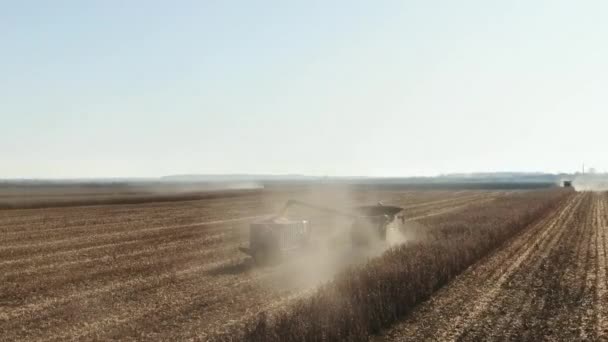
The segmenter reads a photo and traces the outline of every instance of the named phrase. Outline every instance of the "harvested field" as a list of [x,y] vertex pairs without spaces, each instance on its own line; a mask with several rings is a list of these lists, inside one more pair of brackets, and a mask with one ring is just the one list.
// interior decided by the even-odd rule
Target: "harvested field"
[[[67,339],[100,340],[113,338],[166,340],[205,339],[239,328],[256,319],[260,312],[272,312],[290,307],[293,302],[312,293],[317,282],[300,281],[291,263],[278,267],[253,267],[236,248],[247,240],[248,222],[275,212],[289,198],[321,197],[326,201],[345,201],[344,195],[302,193],[295,191],[237,191],[225,196],[217,195],[201,198],[176,200],[146,203],[0,210],[0,331],[2,340],[54,341]],[[456,214],[471,208],[490,206],[498,199],[516,196],[518,191],[365,191],[348,192],[348,204],[368,203],[380,200],[404,207],[406,216],[412,220],[429,220]]]
[[[563,205],[570,207],[579,202],[579,198],[566,191],[539,191],[494,199],[490,205],[482,203],[471,207],[467,210],[445,215],[427,215],[420,221],[426,225],[421,233],[422,238],[399,246],[359,267],[354,267],[343,273],[311,295],[296,302],[287,310],[261,317],[247,327],[240,338],[252,341],[304,341],[337,340],[364,341],[393,324],[472,264],[521,231],[526,231],[535,225],[544,225],[547,216],[557,211],[561,216]],[[430,328],[427,335],[406,337],[405,340],[434,340],[449,336],[436,335],[434,328]],[[476,308],[476,303],[471,301],[469,311],[461,303],[452,306],[456,313],[471,312]],[[428,323],[423,320],[414,323],[413,328],[426,328]],[[499,264],[492,270],[501,275],[504,264]],[[435,311],[429,309],[428,315],[435,315],[441,306]],[[484,339],[482,334],[473,340]],[[234,336],[227,336],[225,340],[231,340]],[[447,318],[446,323],[453,322]],[[394,336],[402,336],[397,332]]]
[[599,341],[608,339],[608,306],[606,269],[606,235],[608,212],[606,193],[579,193],[558,209],[487,259],[481,261],[457,278],[453,283],[441,290],[429,301],[415,310],[407,319],[386,333],[382,340],[393,341],[434,340],[458,340],[467,341],[490,340],[507,340],[528,341],[551,340],[567,341],[584,340]]

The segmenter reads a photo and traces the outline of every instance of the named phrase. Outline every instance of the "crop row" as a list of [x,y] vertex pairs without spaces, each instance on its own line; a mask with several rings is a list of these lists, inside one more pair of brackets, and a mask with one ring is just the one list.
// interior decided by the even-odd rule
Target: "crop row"
[[422,225],[414,229],[425,238],[393,248],[380,257],[341,273],[332,281],[321,287],[311,296],[301,299],[285,310],[261,315],[241,330],[217,338],[221,340],[278,341],[325,341],[338,340],[353,341],[366,340],[372,335],[391,325],[472,264],[521,231],[568,201],[574,193],[563,190],[544,190],[516,194],[497,198],[489,205],[477,205],[449,215],[431,216],[421,221]]

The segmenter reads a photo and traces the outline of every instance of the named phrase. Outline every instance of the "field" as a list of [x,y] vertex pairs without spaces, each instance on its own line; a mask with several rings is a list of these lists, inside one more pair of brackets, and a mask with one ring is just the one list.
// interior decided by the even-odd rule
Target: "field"
[[[246,241],[248,223],[260,216],[275,212],[288,198],[310,198],[310,193],[289,192],[255,192],[245,191],[236,196],[223,196],[191,201],[50,208],[5,210],[0,212],[0,278],[0,329],[5,340],[24,339],[59,340],[67,338],[102,339],[111,337],[134,338],[145,337],[162,339],[210,336],[255,316],[258,312],[283,305],[306,291],[312,283],[288,281],[294,277],[289,267],[269,268],[252,268],[237,250],[238,245]],[[362,191],[348,196],[350,201],[363,203],[379,199],[405,206],[407,215],[414,219],[461,210],[471,205],[488,202],[507,193],[499,191],[467,191],[385,192]],[[332,193],[313,194],[328,201],[344,201],[345,196]]]
[[[321,189],[248,190],[153,197],[131,194],[125,203],[123,195],[104,194],[103,204],[78,206],[92,203],[80,195],[69,203],[46,196],[21,202],[22,209],[0,209],[0,328],[2,340],[103,340],[112,339],[183,340],[234,339],[266,340],[333,339],[366,340],[370,335],[387,340],[453,339],[477,340],[485,336],[509,336],[532,340],[542,338],[541,333],[594,338],[604,333],[606,312],[599,303],[605,298],[606,280],[604,231],[606,200],[604,195],[551,190],[453,190]],[[384,254],[324,269],[295,258],[275,267],[256,267],[236,249],[247,241],[249,222],[277,211],[289,197],[343,206],[381,201],[403,207],[408,221],[401,229],[405,239]],[[351,322],[339,322],[337,318],[351,317]],[[311,326],[315,319],[326,323]]]
[[[248,326],[239,338],[254,341],[317,341],[326,340],[365,341],[371,336],[376,336],[399,321],[463,271],[521,232],[559,208],[574,192],[552,190],[512,194],[496,198],[489,202],[470,206],[465,210],[436,215],[430,214],[420,218],[415,226],[407,228],[417,237],[392,248],[380,256],[340,274],[309,297],[300,299],[287,310],[263,316]],[[442,340],[431,331],[425,338],[429,340]],[[418,322],[424,326],[426,322]]]
[[544,340],[561,340],[565,341],[584,340],[600,341],[608,339],[607,254],[608,242],[607,231],[608,207],[606,194],[586,192],[572,197],[557,210],[534,225],[492,256],[469,269],[448,286],[438,292],[432,300],[419,307],[412,315],[385,335],[383,341],[405,341],[431,339],[472,341],[498,339],[539,341]]

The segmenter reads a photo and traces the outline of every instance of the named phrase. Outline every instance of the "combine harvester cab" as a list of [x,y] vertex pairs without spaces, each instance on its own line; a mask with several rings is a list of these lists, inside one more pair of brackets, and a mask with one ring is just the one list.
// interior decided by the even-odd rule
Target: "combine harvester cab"
[[[296,205],[322,212],[330,215],[350,220],[350,238],[352,246],[358,247],[363,246],[369,246],[386,241],[388,226],[402,209],[400,207],[377,205],[356,207],[347,212],[315,205],[303,202],[290,200],[285,206],[278,216],[250,224],[250,230],[249,247],[238,247],[242,252],[250,256],[258,263],[263,264],[278,263],[288,254],[317,247],[312,239],[312,230],[309,224],[309,220],[292,220],[285,217],[285,213],[289,207]],[[329,229],[329,227],[318,226],[314,229]]]

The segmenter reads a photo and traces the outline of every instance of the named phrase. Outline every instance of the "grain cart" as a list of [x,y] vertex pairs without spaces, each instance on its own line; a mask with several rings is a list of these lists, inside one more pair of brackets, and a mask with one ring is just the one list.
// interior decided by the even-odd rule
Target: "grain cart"
[[294,200],[289,200],[278,215],[261,221],[255,222],[250,225],[250,232],[249,247],[239,247],[241,251],[251,256],[256,262],[263,263],[281,260],[285,254],[309,248],[314,247],[313,230],[323,229],[322,225],[313,227],[308,220],[294,220],[286,218],[286,213],[289,208],[296,205],[314,210],[332,216],[344,218],[351,222],[350,229],[350,240],[354,246],[368,246],[376,242],[386,240],[388,226],[394,219],[396,214],[400,212],[402,208],[393,206],[377,205],[355,207],[348,211],[334,209]]

